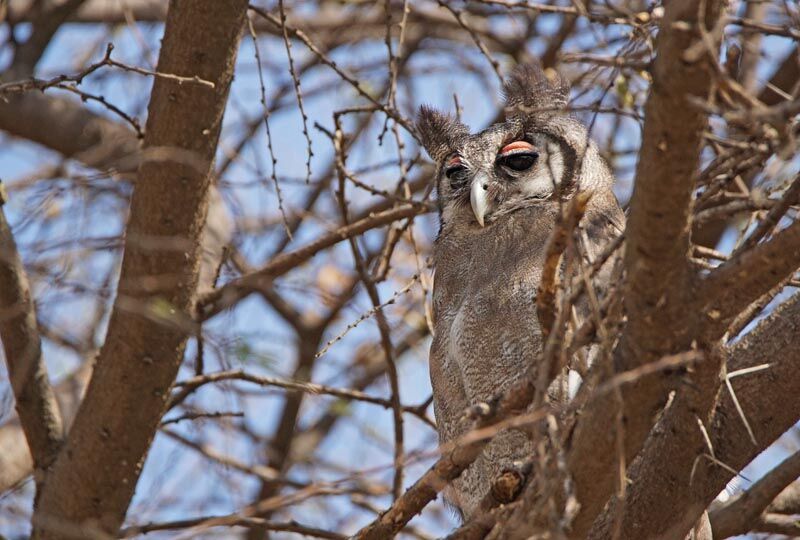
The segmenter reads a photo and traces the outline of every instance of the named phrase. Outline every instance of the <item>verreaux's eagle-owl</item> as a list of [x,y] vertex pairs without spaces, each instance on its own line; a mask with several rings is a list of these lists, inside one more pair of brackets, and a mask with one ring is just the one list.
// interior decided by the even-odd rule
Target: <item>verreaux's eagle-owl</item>
[[[461,437],[469,425],[462,420],[466,408],[486,401],[510,387],[540,356],[543,340],[536,307],[536,293],[539,286],[548,239],[563,204],[580,191],[591,194],[581,225],[586,251],[597,251],[623,228],[624,216],[612,191],[614,177],[582,123],[565,111],[570,87],[558,76],[551,81],[537,65],[519,65],[504,84],[506,120],[475,134],[456,119],[424,106],[420,109],[417,126],[425,149],[437,165],[436,180],[441,227],[434,249],[434,336],[430,353],[430,374],[433,386],[435,411],[441,443]],[[466,517],[473,513],[500,471],[531,452],[531,443],[522,431],[508,431],[497,435],[471,467],[455,482],[447,497]]]

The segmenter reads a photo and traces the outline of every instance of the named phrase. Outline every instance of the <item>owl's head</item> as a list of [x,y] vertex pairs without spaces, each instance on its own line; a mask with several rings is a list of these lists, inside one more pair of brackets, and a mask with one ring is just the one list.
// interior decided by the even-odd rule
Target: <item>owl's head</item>
[[452,117],[425,106],[420,108],[417,125],[423,146],[437,165],[437,187],[440,212],[443,222],[454,222],[476,227],[489,226],[503,216],[524,208],[570,198],[578,191],[610,190],[613,180],[611,173],[592,142],[584,125],[565,111],[569,96],[569,87],[559,75],[550,80],[538,65],[519,65],[504,84],[506,121],[472,135],[466,126]]

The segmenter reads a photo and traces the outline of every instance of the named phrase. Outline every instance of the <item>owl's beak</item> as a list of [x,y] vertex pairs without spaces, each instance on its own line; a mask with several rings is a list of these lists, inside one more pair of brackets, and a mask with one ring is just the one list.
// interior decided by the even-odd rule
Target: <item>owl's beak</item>
[[470,199],[471,207],[476,218],[482,228],[485,224],[484,219],[488,209],[488,199],[487,192],[489,183],[486,175],[482,173],[478,173],[472,180],[470,195]]

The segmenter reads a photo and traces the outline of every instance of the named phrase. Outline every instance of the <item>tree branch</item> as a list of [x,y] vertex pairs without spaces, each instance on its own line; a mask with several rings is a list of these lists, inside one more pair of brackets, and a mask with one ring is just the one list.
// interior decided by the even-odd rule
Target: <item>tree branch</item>
[[708,422],[709,412],[716,404],[720,367],[725,354],[717,350],[682,376],[683,380],[671,403],[664,412],[661,421],[654,427],[643,448],[625,473],[630,480],[624,498],[614,497],[593,525],[588,538],[595,540],[609,537],[612,530],[616,531],[620,538],[629,539],[662,537],[667,531],[675,529],[674,537],[682,540],[695,523],[697,519],[675,520],[674,505],[663,505],[664,500],[671,500],[678,496],[674,491],[676,487],[674,463],[692,463],[704,455],[714,456],[714,449],[709,449],[702,432]]
[[11,384],[16,402],[16,410],[29,447],[35,469],[40,473],[36,477],[38,485],[43,478],[44,472],[55,457],[63,437],[63,423],[42,355],[40,335],[37,326],[35,308],[27,277],[10,228],[2,208],[5,202],[3,186],[0,182],[0,333]]
[[[757,96],[757,100],[769,107],[782,103],[786,99],[779,93],[772,89],[775,88],[782,92],[790,94],[795,85],[800,78],[800,61],[797,47],[787,54],[787,55]],[[692,237],[693,243],[714,248],[730,222],[729,216],[720,216],[702,223],[695,222]],[[745,183],[751,186],[756,173],[748,173],[745,178]]]
[[[373,396],[358,390],[335,387],[313,383],[307,380],[289,379],[283,379],[252,374],[242,370],[232,370],[199,375],[176,384],[181,388],[180,393],[169,400],[168,408],[172,408],[178,403],[183,401],[180,396],[185,392],[189,393],[204,385],[221,381],[236,380],[244,381],[263,386],[273,386],[285,389],[293,392],[332,396],[348,400],[360,401],[377,405],[389,410],[393,405],[389,399]],[[425,417],[416,408],[408,406],[402,406],[402,411],[421,417],[421,420],[426,421]],[[315,351],[311,350],[311,357]]]
[[771,240],[755,247],[726,262],[714,271],[704,280],[704,284],[699,302],[698,311],[707,317],[706,333],[711,339],[718,338],[724,331],[731,320],[749,305],[793,273],[800,267],[800,221],[796,221],[773,236]]
[[753,529],[762,513],[784,488],[800,476],[800,452],[796,452],[771,470],[747,490],[737,494],[722,506],[711,511],[709,515],[715,538],[723,538],[744,534]]
[[772,502],[767,509],[767,513],[789,514],[800,514],[800,483],[794,482],[784,489]]
[[198,300],[198,312],[203,320],[213,316],[253,293],[270,284],[273,279],[308,261],[320,252],[340,242],[361,234],[369,230],[389,224],[401,219],[418,215],[430,211],[430,206],[425,204],[411,205],[407,204],[377,213],[325,234],[308,244],[293,251],[277,255],[268,263],[256,272],[240,277],[205,295]]
[[[11,135],[37,143],[68,158],[76,159],[85,165],[103,171],[110,170],[126,177],[132,177],[141,159],[140,142],[130,127],[92,112],[74,100],[49,96],[35,91],[0,100],[0,129]],[[211,290],[226,247],[233,233],[232,221],[219,191],[213,188],[207,220],[202,239],[203,253],[198,290],[203,291]],[[19,425],[7,424],[0,429],[0,456],[0,494],[31,473],[32,462],[13,450],[16,441],[22,436]],[[77,390],[70,385],[64,386],[65,395],[80,395],[89,377],[80,376]],[[64,425],[70,425],[76,407],[62,410]],[[55,391],[57,398],[62,400],[62,391],[57,384]]]
[[269,531],[294,533],[305,537],[335,540],[346,540],[346,536],[314,527],[305,526],[293,521],[287,522],[275,522],[256,517],[243,517],[232,519],[227,516],[205,516],[201,517],[160,523],[150,523],[128,527],[121,531],[120,538],[127,538],[136,537],[155,531],[178,530],[188,529],[200,525],[205,525],[209,528],[214,526],[213,522],[218,519],[225,521],[222,526],[229,527],[239,526],[244,527],[257,527]]
[[26,42],[16,48],[11,67],[4,75],[5,77],[16,78],[26,77],[31,75],[43,54],[63,22],[70,16],[83,4],[86,0],[67,0],[63,3],[46,6],[38,2],[32,3],[27,11],[27,15],[30,19],[32,24],[32,31]]
[[[214,0],[199,0],[190,4],[174,0],[170,4],[158,67],[159,71],[214,81],[214,89],[200,85],[181,85],[172,79],[155,78],[151,99],[144,148],[162,150],[164,160],[145,159],[140,168],[131,203],[119,288],[106,338],[85,397],[66,442],[50,472],[35,513],[33,539],[63,538],[55,525],[66,522],[81,526],[90,519],[109,534],[115,534],[122,522],[149,447],[157,429],[182,358],[187,337],[184,327],[163,322],[177,320],[192,312],[201,254],[200,238],[207,211],[213,161],[247,8],[246,0],[221,3]],[[135,284],[167,273],[179,275],[175,281],[164,285],[161,298],[154,298]],[[153,250],[152,239],[179,239],[186,246],[180,250]],[[156,304],[161,306],[162,320],[128,309],[133,302],[151,313]],[[190,163],[179,157],[192,156]]]
[[800,534],[800,522],[797,518],[780,514],[767,513],[759,517],[751,529],[752,532],[782,535],[792,538],[797,538]]
[[[533,374],[528,374],[515,383],[507,392],[489,404],[478,404],[466,413],[468,417],[477,418],[473,430],[467,430],[467,434],[447,448],[435,464],[402,495],[396,499],[390,508],[353,536],[353,540],[384,540],[392,538],[418,513],[433,500],[451,481],[455,479],[476,459],[491,440],[491,436],[479,432],[484,428],[492,428],[510,415],[524,410],[534,397]],[[526,420],[531,423],[538,418],[531,417]]]
[[[300,13],[288,13],[288,26],[304,29],[309,35],[324,36],[327,45],[335,46],[363,39],[383,39],[386,31],[384,9],[364,9],[353,12],[343,12],[340,16],[333,9],[323,17],[311,16],[306,18]],[[126,24],[131,18],[139,22],[163,22],[166,12],[163,0],[128,0],[124,5],[114,0],[86,0],[83,6],[69,18],[69,22],[84,24]],[[472,46],[472,40],[450,16],[436,9],[426,9],[423,4],[408,12],[408,41],[414,41],[424,37],[445,39]],[[510,54],[519,53],[519,47],[514,47],[516,40],[500,34],[484,21],[479,18],[473,22],[473,29],[492,50]],[[259,33],[282,38],[282,28],[277,18],[271,19],[254,19],[254,28]],[[24,12],[34,0],[10,0],[11,10],[16,13]],[[402,4],[391,3],[390,7],[394,19],[399,20],[403,15]],[[55,0],[45,0],[44,4],[53,4]]]
[[[690,98],[708,99],[712,79],[705,61],[687,62],[683,53],[700,40],[698,26],[714,27],[720,15],[722,1],[709,1],[702,21],[698,21],[698,3],[682,0],[668,3],[661,23],[651,89],[645,109],[645,124],[626,234],[625,266],[626,270],[625,303],[627,322],[615,353],[615,368],[625,370],[653,361],[664,355],[690,349],[695,329],[685,310],[686,301],[691,298],[693,281],[688,262],[690,247],[689,237],[695,174],[702,145],[702,136],[707,120],[704,113],[689,104]],[[571,538],[585,538],[592,523],[614,489],[617,436],[624,436],[626,463],[638,452],[652,427],[656,413],[666,398],[668,375],[645,378],[622,394],[625,435],[616,432],[615,426],[620,404],[614,396],[609,396],[582,414],[574,433],[568,462],[581,508],[572,525]],[[715,62],[717,51],[707,51]],[[607,431],[596,426],[611,426]]]
[[125,173],[134,172],[138,165],[139,143],[132,131],[125,126],[92,112],[73,100],[52,97],[41,93],[31,92],[20,95],[8,97],[8,101],[0,100],[0,128],[12,135],[38,143],[69,158],[77,159],[88,166],[102,170],[112,169]]
[[[33,472],[34,465],[27,445],[21,445],[20,442],[24,436],[18,416],[0,427],[0,494],[17,485]],[[61,412],[63,426],[68,431],[91,373],[91,358],[87,358],[81,366],[54,386],[53,390]]]
[[[796,377],[796,367],[800,359],[800,293],[779,306],[750,333],[728,351],[727,369],[729,373],[769,363],[769,368],[746,374],[732,380],[736,395],[752,428],[758,445],[752,445],[730,393],[723,392],[713,413],[712,420],[706,424],[711,445],[714,450],[713,460],[708,458],[708,449],[698,431],[694,440],[688,438],[678,439],[688,450],[679,454],[665,452],[662,444],[659,458],[663,460],[668,455],[669,465],[664,467],[669,478],[667,496],[656,481],[646,491],[659,491],[659,497],[653,496],[646,500],[659,500],[662,507],[665,495],[671,502],[668,512],[659,512],[648,516],[647,530],[633,529],[647,537],[649,531],[671,531],[673,539],[679,537],[683,525],[687,531],[734,475],[765,449],[800,418],[800,406],[794,398],[800,391],[800,378]],[[667,414],[658,427],[659,433],[680,433],[686,421],[685,416]],[[638,496],[634,483],[630,497],[629,507],[638,503]],[[681,525],[676,527],[675,515],[682,516]],[[645,513],[649,507],[637,509]]]

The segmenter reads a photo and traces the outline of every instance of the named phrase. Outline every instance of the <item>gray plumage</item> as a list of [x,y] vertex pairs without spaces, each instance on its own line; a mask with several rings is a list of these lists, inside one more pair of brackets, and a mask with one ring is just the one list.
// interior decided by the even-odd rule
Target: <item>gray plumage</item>
[[[474,135],[457,120],[427,107],[421,108],[417,126],[424,146],[438,166],[436,177],[440,215],[440,232],[434,248],[435,277],[433,299],[435,332],[430,353],[430,373],[433,387],[435,412],[442,444],[460,437],[468,427],[462,416],[467,407],[488,400],[507,389],[541,356],[542,334],[537,317],[535,296],[540,280],[546,245],[562,203],[581,190],[593,193],[581,224],[588,252],[596,251],[623,228],[624,217],[612,192],[613,176],[582,124],[564,111],[570,90],[562,78],[550,81],[538,66],[518,66],[504,86],[507,120]],[[492,480],[504,469],[531,452],[530,442],[521,431],[501,432],[449,491],[446,497],[468,517],[488,491]]]

